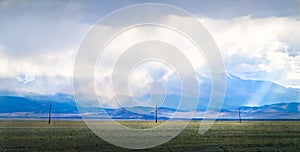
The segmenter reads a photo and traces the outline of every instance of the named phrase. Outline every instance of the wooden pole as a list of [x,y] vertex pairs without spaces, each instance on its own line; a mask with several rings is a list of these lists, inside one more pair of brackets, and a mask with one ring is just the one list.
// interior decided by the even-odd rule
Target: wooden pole
[[50,102],[49,111],[49,115],[48,124],[52,123],[51,122],[51,118],[52,106],[52,102]]
[[241,123],[241,119],[240,110],[239,108],[239,123]]
[[157,108],[157,104],[156,106],[156,113],[155,111],[156,114],[155,119],[156,117],[155,123],[157,123],[157,113],[158,109]]

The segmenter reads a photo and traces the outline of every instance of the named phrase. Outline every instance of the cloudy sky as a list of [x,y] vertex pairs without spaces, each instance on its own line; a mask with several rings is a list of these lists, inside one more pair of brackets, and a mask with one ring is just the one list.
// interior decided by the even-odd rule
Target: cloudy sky
[[[72,1],[0,0],[0,91],[45,94],[54,94],[58,92],[73,94],[72,81],[74,62],[78,49],[84,37],[97,21],[114,10],[133,4],[144,3],[139,0],[105,1]],[[299,1],[262,0],[226,1],[184,1],[176,0],[174,1],[152,1],[176,6],[193,14],[208,30],[214,39],[220,51],[224,61],[226,72],[244,79],[263,80],[275,82],[284,86],[300,88],[300,24]],[[116,41],[123,44],[112,42],[110,46],[110,54],[104,54],[104,60],[109,60],[119,53],[114,50],[120,50],[134,40],[149,37],[149,33],[155,39],[160,32],[160,38],[185,47],[185,42],[172,33],[155,29],[144,30],[135,29],[119,36]],[[138,68],[133,80],[132,84],[147,85],[146,80],[159,78],[168,79],[170,90],[176,92],[177,80],[167,67],[157,64],[145,64],[143,68]],[[106,86],[107,79],[105,71],[101,71],[102,73],[98,76],[99,80],[100,92],[110,94],[110,90]],[[191,54],[191,58],[195,58],[192,62],[199,71],[198,75],[205,75],[205,63],[197,59],[202,58]],[[150,70],[153,74],[141,74],[145,68]],[[136,93],[141,90],[137,86]]]

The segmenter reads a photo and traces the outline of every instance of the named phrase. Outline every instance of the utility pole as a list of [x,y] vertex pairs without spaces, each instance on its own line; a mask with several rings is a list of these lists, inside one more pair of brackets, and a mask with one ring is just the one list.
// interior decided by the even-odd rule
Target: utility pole
[[157,123],[157,114],[158,108],[157,110],[157,105],[156,105],[155,118],[156,118],[155,123]]
[[51,122],[51,118],[52,106],[52,101],[50,102],[49,111],[49,115],[48,124],[52,123]]
[[241,118],[240,111],[240,107],[239,109],[239,123],[241,123]]

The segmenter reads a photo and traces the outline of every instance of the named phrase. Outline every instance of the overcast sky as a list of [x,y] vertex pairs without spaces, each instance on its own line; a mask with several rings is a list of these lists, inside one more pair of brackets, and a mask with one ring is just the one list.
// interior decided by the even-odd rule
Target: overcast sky
[[[0,0],[0,91],[25,92],[31,92],[41,94],[53,94],[59,92],[72,94],[72,77],[74,60],[82,39],[92,26],[100,19],[112,11],[133,4],[144,3],[140,0],[104,1],[58,1],[16,0]],[[300,28],[299,1],[265,0],[224,1],[220,0],[214,1],[186,1],[177,0],[173,1],[150,1],[173,5],[192,13],[204,25],[216,41],[224,60],[226,72],[244,79],[248,79],[272,81],[288,87],[300,87]],[[144,37],[161,31],[152,29],[147,32],[137,31],[123,35],[125,42]],[[178,39],[174,39],[174,36],[165,34],[165,39],[178,43],[183,42]],[[163,75],[164,79],[175,79],[167,69]],[[202,61],[195,62],[201,70]],[[150,75],[157,78],[157,73]],[[104,75],[101,83],[106,80]],[[104,90],[106,85],[102,83]],[[136,83],[140,84],[138,78]],[[113,49],[118,49],[121,45]]]

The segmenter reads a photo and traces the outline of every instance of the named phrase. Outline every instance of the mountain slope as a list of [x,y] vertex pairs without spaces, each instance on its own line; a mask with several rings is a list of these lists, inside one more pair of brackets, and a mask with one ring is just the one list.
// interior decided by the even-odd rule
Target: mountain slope
[[[253,107],[245,106],[239,107],[241,108],[229,109],[223,108],[220,112],[219,119],[238,119],[238,109],[240,109],[241,115],[243,119],[300,119],[300,102],[292,102],[290,103],[280,103]],[[48,116],[49,105],[50,103],[50,99],[46,100],[46,97],[40,97],[37,99],[44,99],[42,100],[35,100],[32,98],[23,97],[5,96],[0,96],[0,118],[44,118]],[[153,120],[155,117],[155,108],[151,107],[140,107],[122,108],[114,109],[91,107],[83,107],[81,112],[85,118],[92,119],[96,118],[99,119],[130,119]],[[53,117],[70,118],[80,118],[80,115],[75,104],[74,100],[68,100],[62,101],[52,100],[52,109]],[[189,117],[192,113],[188,111],[178,110],[170,108],[162,107],[158,107],[158,115],[160,120],[165,120],[170,117],[174,116],[174,118],[183,119]],[[206,110],[202,109],[197,111],[195,118],[202,118]],[[106,117],[107,113],[110,117]],[[172,115],[176,113],[176,116]]]
[[300,91],[299,89],[291,88],[287,88],[272,82],[265,81],[251,80],[243,80],[238,77],[230,75],[232,76],[228,77],[227,76],[226,95],[224,104],[225,108],[226,106],[231,107],[247,105],[261,105],[272,104],[282,102],[291,102],[300,101]]
[[[250,118],[274,118],[278,117],[283,118],[286,116],[287,118],[296,117],[299,112],[300,90],[293,88],[287,88],[272,82],[252,80],[244,80],[232,75],[226,75],[226,89],[225,100],[219,117],[227,118],[236,117],[236,110],[240,107],[244,116]],[[45,117],[49,110],[49,104],[52,103],[52,111],[54,115],[62,116],[62,114],[72,116],[78,116],[79,114],[76,104],[72,95],[60,93],[53,95],[41,95],[30,93],[21,93],[9,91],[0,91],[0,112],[2,116],[14,113],[17,117],[19,115],[30,114],[35,116],[44,115]],[[131,118],[132,115],[137,118],[143,119],[152,118],[154,113],[153,107],[135,107],[134,106],[127,108],[111,109],[107,108],[105,109],[97,107],[85,107],[80,109],[87,114],[89,113],[91,117],[96,117],[103,116],[107,112],[114,117],[119,118]],[[175,112],[181,97],[182,101],[183,108],[178,111],[182,117],[189,115],[188,111],[193,108],[189,106],[190,97],[182,97],[175,95],[167,95],[162,106],[167,108],[159,108],[160,116],[168,117]],[[210,79],[206,77],[203,77],[200,87],[200,97],[198,107],[196,107],[200,118],[203,115],[209,100],[211,86]],[[244,105],[257,105],[257,107],[250,107]]]
[[57,99],[57,95],[51,96],[40,96],[42,95],[36,96],[29,96],[25,97],[15,96],[0,96],[0,113],[22,112],[43,113],[48,113],[50,103],[52,103],[52,109],[53,113],[78,113],[78,111],[76,105],[72,96],[65,94],[65,95],[58,98]]
[[[262,105],[278,103],[283,102],[300,102],[300,89],[292,88],[287,88],[278,84],[271,82],[266,81],[250,80],[245,80],[233,75],[228,74],[226,77],[226,88],[225,97],[223,105],[224,108],[231,109],[246,105]],[[55,101],[63,103],[67,103],[72,101],[74,105],[74,96],[66,94],[58,93],[52,96],[48,96],[31,93],[22,93],[11,91],[4,90],[0,92],[0,96],[24,97],[29,100],[45,102]],[[210,97],[211,91],[211,80],[209,77],[201,76],[200,92],[200,97],[198,106],[196,110],[204,110],[208,103]],[[189,102],[190,98],[188,97],[177,95],[171,94],[166,96],[165,101],[162,107],[177,108],[180,100],[182,97],[183,105],[183,110],[187,110],[194,109],[189,106]],[[125,102],[130,103],[131,98],[127,98],[130,100]],[[18,104],[22,105],[22,103],[15,103],[16,107]],[[163,95],[154,95],[157,96],[165,96]],[[10,100],[9,98],[4,100]]]

